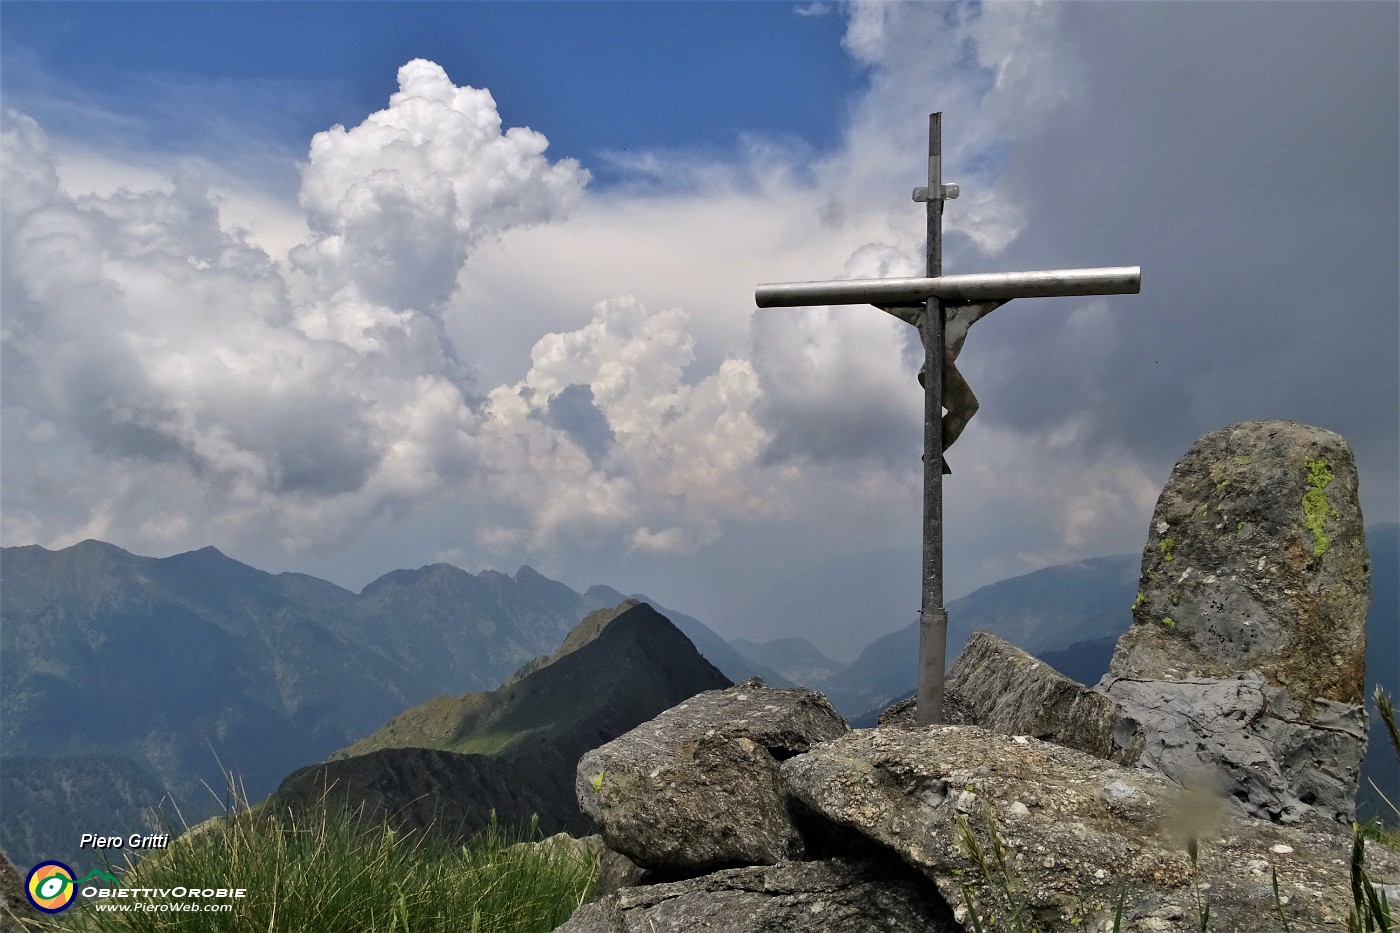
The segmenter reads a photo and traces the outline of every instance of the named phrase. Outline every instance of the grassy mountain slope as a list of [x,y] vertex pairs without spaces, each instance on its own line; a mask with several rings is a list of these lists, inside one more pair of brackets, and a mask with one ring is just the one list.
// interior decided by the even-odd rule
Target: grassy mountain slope
[[334,800],[371,814],[388,814],[402,829],[435,826],[457,837],[483,827],[493,809],[503,822],[520,823],[537,813],[543,832],[587,830],[573,792],[575,766],[582,753],[624,733],[701,691],[729,686],[731,682],[699,654],[683,633],[648,605],[629,602],[586,618],[549,662],[492,692],[439,698],[396,717],[390,724],[321,764],[290,774],[267,804],[272,808],[311,808],[332,788]]

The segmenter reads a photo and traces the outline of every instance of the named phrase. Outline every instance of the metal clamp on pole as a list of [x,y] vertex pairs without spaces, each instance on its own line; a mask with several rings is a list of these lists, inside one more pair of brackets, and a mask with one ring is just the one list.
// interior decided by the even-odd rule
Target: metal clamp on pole
[[[942,192],[942,199],[950,200],[955,199],[960,195],[960,188],[958,184],[944,184],[939,186]],[[912,200],[916,202],[926,202],[930,200],[928,194],[929,188],[925,186],[921,186],[913,189],[912,196]]]

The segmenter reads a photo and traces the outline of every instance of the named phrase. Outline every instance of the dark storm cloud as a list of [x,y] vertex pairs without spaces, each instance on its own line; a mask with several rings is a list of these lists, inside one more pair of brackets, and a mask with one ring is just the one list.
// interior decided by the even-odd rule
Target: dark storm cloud
[[1068,320],[1048,303],[1013,303],[978,328],[998,349],[979,364],[996,375],[985,383],[983,417],[1028,432],[1049,432],[1071,420],[1084,419],[1082,443],[1128,447],[1149,462],[1175,457],[1191,439],[1222,424],[1253,418],[1289,418],[1328,427],[1352,438],[1375,483],[1395,488],[1394,457],[1397,434],[1397,177],[1397,8],[1393,5],[1229,4],[1064,5],[1060,34],[1081,76],[1079,95],[1017,144],[1002,185],[1026,213],[1022,235],[1000,262],[1027,269],[1140,263],[1144,269],[1142,295],[1105,301],[1103,311]]

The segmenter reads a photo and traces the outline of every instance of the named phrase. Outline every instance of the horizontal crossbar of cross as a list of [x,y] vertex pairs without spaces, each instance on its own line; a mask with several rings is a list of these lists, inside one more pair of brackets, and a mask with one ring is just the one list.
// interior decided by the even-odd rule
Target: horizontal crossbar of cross
[[1139,266],[1004,273],[986,273],[907,278],[861,279],[758,285],[754,295],[759,308],[854,304],[870,304],[883,307],[921,303],[935,297],[946,303],[992,300],[1004,301],[1025,297],[1065,297],[1140,293],[1141,271]]

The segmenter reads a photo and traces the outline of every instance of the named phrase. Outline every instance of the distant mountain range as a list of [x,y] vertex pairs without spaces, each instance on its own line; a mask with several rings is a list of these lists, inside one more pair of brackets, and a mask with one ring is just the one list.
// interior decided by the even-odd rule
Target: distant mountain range
[[[1076,643],[1121,635],[1131,620],[1129,610],[1136,593],[1141,559],[1130,554],[1058,565],[982,587],[967,596],[948,604],[947,660],[951,665],[974,630],[988,630],[1034,654]],[[877,713],[892,701],[909,695],[915,688],[918,629],[918,621],[875,640],[851,664],[827,680],[822,688],[841,712],[853,721],[868,713]]]
[[[566,757],[595,714],[609,722],[636,697],[612,696],[609,709],[590,708],[580,695],[605,689],[584,679],[558,681],[564,659],[608,646],[605,624],[576,632],[571,650],[559,650],[587,614],[623,602],[623,593],[600,585],[580,594],[523,566],[513,577],[490,571],[474,575],[443,564],[389,573],[357,594],[306,575],[259,572],[210,548],[162,559],[140,557],[108,544],[90,541],[59,551],[17,546],[0,552],[0,748],[0,846],[22,867],[42,858],[75,856],[78,831],[145,832],[154,828],[146,811],[165,797],[175,799],[190,824],[217,810],[226,800],[222,768],[235,772],[250,799],[268,795],[290,772],[352,748],[383,754],[399,740],[385,741],[381,728],[436,727],[452,741],[415,737],[435,753],[497,758]],[[1093,683],[1106,667],[1113,640],[1127,627],[1139,567],[1136,555],[1064,564],[983,588],[948,606],[950,663],[972,630],[984,627],[1025,648],[1081,682]],[[917,624],[873,641],[850,666],[833,661],[801,639],[727,643],[697,620],[653,604],[728,681],[756,675],[779,687],[798,680],[823,690],[853,722],[913,690]],[[1400,694],[1400,614],[1397,610],[1398,525],[1368,527],[1374,591],[1368,651],[1369,680]],[[1365,772],[1396,799],[1400,773],[1377,728]],[[541,698],[562,684],[570,717]],[[531,679],[555,666],[550,679]]]
[[[552,652],[587,613],[625,598],[606,586],[580,594],[523,566],[513,577],[491,571],[474,575],[444,564],[387,573],[357,594],[305,574],[268,574],[227,557],[212,547],[163,559],[141,557],[100,541],[87,541],[56,552],[33,545],[0,550],[0,650],[4,674],[0,692],[0,845],[17,863],[76,854],[78,825],[122,835],[162,828],[147,811],[164,799],[164,814],[196,823],[226,802],[225,771],[233,772],[249,798],[269,794],[289,772],[355,742],[403,711],[438,695],[493,689],[529,660]],[[767,672],[748,664],[715,633],[679,613],[674,620],[735,681]]]
[[816,689],[823,689],[825,684],[847,665],[831,659],[805,639],[798,637],[786,637],[765,642],[759,642],[746,639],[732,639],[729,644],[742,655],[756,664],[765,666],[776,671],[783,677],[793,682]]

